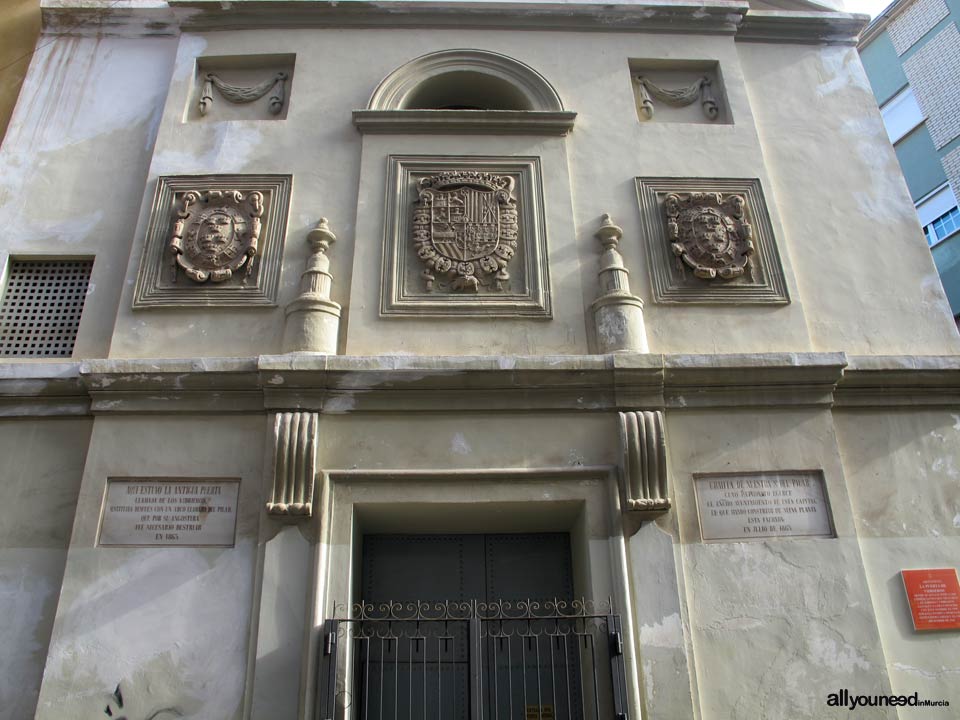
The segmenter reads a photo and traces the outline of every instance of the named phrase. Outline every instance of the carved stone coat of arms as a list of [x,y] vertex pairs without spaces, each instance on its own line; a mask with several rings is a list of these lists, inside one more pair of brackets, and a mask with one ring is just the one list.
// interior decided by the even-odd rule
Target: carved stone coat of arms
[[509,278],[508,265],[518,247],[518,219],[513,177],[477,171],[449,171],[423,178],[418,182],[418,198],[414,204],[412,223],[413,244],[424,267],[422,274],[428,292],[441,291],[476,293],[482,290],[501,291]]
[[672,193],[666,196],[664,204],[669,239],[673,253],[686,265],[692,268],[695,276],[707,280],[719,279],[730,280],[743,275],[754,250],[751,226],[745,217],[745,199],[742,195],[704,192]]
[[255,191],[246,193],[236,190],[212,190],[204,192],[186,192],[176,205],[176,217],[168,247],[172,257],[172,281],[176,281],[177,267],[181,267],[189,278],[197,282],[223,282],[245,266],[244,278],[251,274],[257,254],[264,204],[263,194]]

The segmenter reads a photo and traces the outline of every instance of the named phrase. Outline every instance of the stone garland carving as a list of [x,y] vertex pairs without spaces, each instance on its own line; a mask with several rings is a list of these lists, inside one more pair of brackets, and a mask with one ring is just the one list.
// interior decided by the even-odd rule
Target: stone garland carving
[[284,519],[295,520],[311,517],[316,467],[316,450],[318,414],[314,412],[283,412],[276,415],[273,436],[275,454],[273,485],[270,498],[266,505],[268,514]]
[[285,99],[285,83],[287,79],[287,74],[283,72],[278,72],[271,78],[256,85],[247,87],[229,84],[213,73],[206,73],[204,85],[199,104],[199,111],[201,115],[206,115],[213,103],[213,87],[217,88],[224,99],[232,103],[238,104],[249,103],[259,99],[276,87],[276,91],[270,97],[268,101],[268,109],[270,113],[275,115],[281,112]]
[[312,249],[301,278],[299,295],[285,308],[286,318],[284,337],[284,352],[315,352],[336,354],[341,306],[330,298],[333,277],[330,272],[330,259],[327,254],[336,237],[329,226],[327,218],[321,218],[317,226],[308,233],[307,240]]
[[653,515],[665,513],[671,508],[671,501],[668,495],[668,482],[666,456],[666,442],[663,413],[659,411],[631,411],[619,413],[620,435],[622,458],[622,496],[624,503],[624,511]]
[[637,76],[638,89],[641,102],[641,112],[648,121],[654,117],[654,107],[651,96],[671,107],[684,107],[692,104],[699,99],[703,113],[710,120],[716,120],[719,115],[719,106],[713,95],[710,78],[703,76],[689,86],[673,90],[661,88],[644,76]]
[[264,209],[264,195],[258,192],[243,193],[237,190],[186,191],[175,208],[176,218],[168,247],[171,254],[172,281],[177,282],[177,267],[182,268],[187,276],[196,282],[224,282],[246,264],[244,279],[251,275],[257,253]]
[[449,171],[421,179],[418,185],[418,198],[414,205],[412,225],[413,244],[425,266],[422,274],[427,292],[441,291],[477,293],[481,287],[501,291],[510,277],[507,267],[517,250],[519,233],[517,206],[514,190],[515,180],[511,177],[476,171]]
[[629,282],[629,272],[626,268],[618,248],[623,233],[622,229],[614,224],[609,214],[604,214],[602,224],[595,234],[603,248],[600,264],[599,277],[600,293],[592,305],[594,316],[599,351],[603,353],[620,351],[649,352],[645,330],[642,299],[631,293]]
[[696,277],[706,280],[730,280],[743,275],[754,252],[751,224],[745,219],[745,199],[744,195],[703,192],[671,193],[664,199],[664,209],[671,248],[678,261],[692,268]]

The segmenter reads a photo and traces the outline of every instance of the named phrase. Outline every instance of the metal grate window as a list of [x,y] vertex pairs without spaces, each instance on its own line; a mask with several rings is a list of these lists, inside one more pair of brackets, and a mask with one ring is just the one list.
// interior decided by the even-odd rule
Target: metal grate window
[[72,355],[94,260],[44,260],[17,261],[10,262],[10,270],[5,293],[0,304],[0,357],[68,357]]

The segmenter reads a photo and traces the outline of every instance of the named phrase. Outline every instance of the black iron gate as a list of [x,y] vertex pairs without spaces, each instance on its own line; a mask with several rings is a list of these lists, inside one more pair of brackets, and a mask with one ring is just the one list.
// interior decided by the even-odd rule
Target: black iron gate
[[318,720],[339,720],[338,711],[351,720],[628,720],[621,622],[609,603],[546,601],[357,603],[349,615],[325,621],[321,646]]

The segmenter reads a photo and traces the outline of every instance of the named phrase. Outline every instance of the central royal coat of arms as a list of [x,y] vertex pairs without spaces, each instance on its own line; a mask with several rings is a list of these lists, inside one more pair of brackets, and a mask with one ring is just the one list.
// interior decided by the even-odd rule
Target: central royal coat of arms
[[418,198],[414,205],[412,225],[413,243],[425,268],[422,273],[427,291],[442,290],[477,293],[483,290],[501,291],[510,277],[507,266],[516,252],[518,243],[518,219],[516,199],[513,194],[515,182],[512,177],[477,171],[450,171],[423,178],[418,182]]

